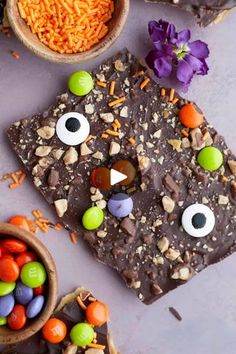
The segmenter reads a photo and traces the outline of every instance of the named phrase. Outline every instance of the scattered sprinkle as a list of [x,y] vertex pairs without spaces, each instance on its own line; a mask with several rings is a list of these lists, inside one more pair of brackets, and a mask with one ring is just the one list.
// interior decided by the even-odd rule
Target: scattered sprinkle
[[110,84],[110,88],[109,93],[112,97],[114,95],[115,87],[116,82],[113,80],[112,80]]
[[145,78],[142,82],[140,86],[141,91],[142,90],[149,84],[150,80],[150,78]]
[[72,242],[73,244],[77,244],[78,242],[78,234],[75,232],[70,232],[70,235],[69,233]]
[[175,91],[172,87],[170,90],[169,97],[169,101],[172,102],[174,98],[175,92]]
[[99,81],[97,81],[96,84],[101,87],[106,88],[107,87],[107,83]]
[[166,94],[166,90],[163,88],[161,88],[161,95],[163,98]]
[[173,307],[169,307],[169,310],[172,315],[179,321],[182,321],[182,318],[178,311]]
[[126,100],[125,96],[123,96],[115,100],[108,103],[108,106],[111,107],[112,107],[119,104],[124,102]]
[[11,51],[11,53],[12,57],[13,57],[18,60],[20,59],[20,54],[16,51]]

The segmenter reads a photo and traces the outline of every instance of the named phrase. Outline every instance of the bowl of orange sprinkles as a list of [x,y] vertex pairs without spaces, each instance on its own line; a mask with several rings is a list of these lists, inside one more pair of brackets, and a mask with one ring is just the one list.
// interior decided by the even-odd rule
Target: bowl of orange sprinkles
[[37,55],[45,59],[56,62],[73,64],[83,62],[92,59],[106,51],[114,42],[119,36],[125,24],[129,10],[129,0],[8,0],[7,5],[7,11],[10,24],[13,30],[22,43]]

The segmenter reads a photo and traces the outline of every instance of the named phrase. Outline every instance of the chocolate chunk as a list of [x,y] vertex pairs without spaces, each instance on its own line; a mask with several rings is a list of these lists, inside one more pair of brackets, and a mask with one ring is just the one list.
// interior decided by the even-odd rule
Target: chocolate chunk
[[180,188],[179,187],[172,177],[168,174],[163,178],[163,183],[166,189],[168,190],[172,193],[173,193],[176,198],[178,198],[180,192]]
[[133,283],[134,282],[138,279],[138,272],[133,270],[124,270],[122,273],[122,274],[126,281],[129,286],[131,286]]
[[129,234],[129,235],[134,237],[136,235],[137,229],[133,221],[131,220],[127,217],[123,219],[120,225],[123,230],[124,231]]
[[152,294],[156,296],[161,294],[163,292],[159,285],[154,283],[155,284],[151,284],[151,290]]
[[182,318],[178,311],[173,307],[169,307],[169,310],[172,315],[179,321],[182,321]]
[[142,239],[144,243],[148,245],[152,244],[154,236],[154,234],[146,234],[142,236]]
[[51,187],[56,187],[59,182],[59,172],[53,168],[51,169],[50,170],[48,177],[48,185]]
[[205,187],[208,183],[208,176],[205,174],[199,171],[195,168],[193,170],[194,177],[195,176],[197,181],[203,183],[203,184]]

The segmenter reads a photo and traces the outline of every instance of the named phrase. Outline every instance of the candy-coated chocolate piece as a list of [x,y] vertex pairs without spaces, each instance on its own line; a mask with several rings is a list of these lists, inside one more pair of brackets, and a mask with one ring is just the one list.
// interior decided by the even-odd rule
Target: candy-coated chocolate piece
[[5,259],[3,258],[8,259],[9,259],[14,261],[15,260],[13,256],[14,255],[9,254],[11,253],[7,254],[8,253],[4,254],[1,256],[1,259]]
[[22,268],[24,264],[34,261],[38,260],[37,259],[37,255],[34,253],[30,251],[25,251],[27,252],[23,252],[16,257],[15,260],[18,265],[20,269]]
[[0,326],[3,326],[7,324],[7,318],[5,317],[0,317]]
[[16,284],[15,282],[10,282],[12,283],[0,281],[0,297],[3,296],[10,294],[15,288]]
[[185,127],[193,129],[198,127],[204,122],[204,118],[203,114],[198,111],[195,105],[194,105],[190,103],[183,106],[181,108],[179,112],[179,117],[181,122]]
[[26,312],[26,316],[29,318],[33,318],[35,317],[41,312],[44,305],[45,299],[43,295],[38,295],[28,304]]
[[46,271],[42,263],[35,261],[34,262],[30,262],[24,265],[21,271],[20,277],[23,284],[27,286],[32,288],[36,288],[44,284],[46,280],[47,276]]
[[35,296],[40,295],[42,295],[44,293],[45,289],[45,285],[40,285],[42,286],[33,289],[33,293]]
[[88,136],[90,131],[90,125],[86,117],[80,113],[76,112],[70,112],[63,114],[58,120],[56,126],[56,132],[59,139],[65,144],[71,146],[75,146],[80,144],[84,142]]
[[10,329],[15,330],[19,330],[21,329],[25,326],[27,318],[26,317],[26,311],[24,306],[22,305],[16,304],[18,305],[15,305],[11,313],[8,317],[8,325]]
[[208,147],[203,148],[199,153],[197,157],[197,161],[202,168],[209,171],[214,171],[220,168],[223,163],[223,155],[221,151],[217,148],[212,146],[208,146]]
[[87,323],[80,323],[78,324],[77,324],[71,329],[70,336],[72,343],[78,346],[82,347],[86,346],[92,342],[95,336],[95,333],[92,327]]
[[44,339],[49,342],[54,344],[62,342],[66,336],[67,332],[67,328],[65,323],[62,321],[56,318],[50,318],[45,324],[43,327],[42,332]]
[[103,303],[99,301],[94,301],[87,306],[86,313],[86,318],[89,323],[95,326],[101,326],[105,324],[108,321],[109,317],[109,311],[106,305],[106,304]]
[[18,282],[14,291],[15,298],[17,303],[24,305],[27,305],[33,298],[33,289],[25,285],[20,282]]
[[5,282],[14,282],[18,279],[20,271],[19,268],[18,264],[13,260],[9,258],[3,257],[0,260],[0,279]]
[[1,242],[1,246],[2,246],[8,251],[12,253],[18,253],[25,252],[27,250],[27,246],[23,241],[16,239],[6,239],[2,241]]
[[15,302],[14,297],[11,292],[10,294],[9,294],[5,296],[0,297],[0,317],[5,317],[9,315],[13,309]]
[[111,188],[110,171],[108,168],[104,167],[98,167],[94,169],[91,174],[91,182],[93,186],[99,189],[104,190],[108,190]]
[[127,216],[132,212],[133,208],[133,201],[131,197],[124,193],[116,193],[118,194],[113,194],[111,198],[109,199],[108,204],[108,209],[110,213],[114,216],[118,218],[123,218]]
[[130,161],[126,160],[118,160],[112,167],[112,168],[127,176],[127,178],[119,183],[120,185],[125,186],[130,184],[131,183],[132,183],[136,176],[136,170],[132,163]]
[[204,237],[211,233],[214,228],[215,224],[215,217],[213,211],[207,206],[203,204],[200,204],[196,203],[198,204],[193,204],[187,207],[184,211],[182,215],[182,225],[184,229],[190,236],[197,237]]
[[100,227],[103,222],[104,218],[104,213],[102,209],[94,206],[88,209],[87,209],[83,216],[82,221],[84,228],[88,230],[94,230]]
[[88,72],[84,71],[76,71],[70,75],[68,83],[69,90],[74,94],[78,96],[84,96],[88,94],[93,88],[94,87],[94,83],[92,77]]
[[30,231],[30,229],[27,217],[19,215],[15,215],[17,216],[14,216],[8,220],[8,224],[9,223],[16,226],[21,228],[27,231]]

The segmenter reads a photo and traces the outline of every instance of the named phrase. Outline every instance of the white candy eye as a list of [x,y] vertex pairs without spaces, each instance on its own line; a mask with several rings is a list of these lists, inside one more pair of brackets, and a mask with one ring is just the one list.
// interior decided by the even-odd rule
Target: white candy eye
[[88,136],[90,132],[90,126],[88,121],[82,114],[75,112],[70,112],[61,116],[58,121],[56,127],[56,132],[58,137],[64,144],[72,146],[78,145],[84,142]]
[[215,225],[215,218],[214,214],[210,208],[205,205],[201,204],[194,204],[192,205],[191,205],[185,209],[182,215],[182,225],[185,231],[190,235],[194,237],[204,237],[208,235],[213,229]]

